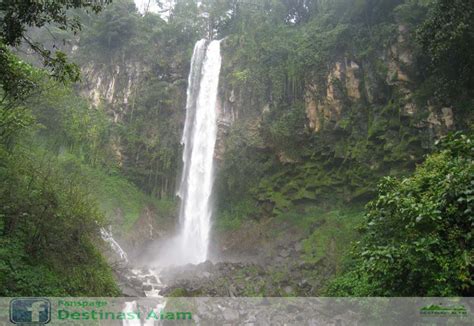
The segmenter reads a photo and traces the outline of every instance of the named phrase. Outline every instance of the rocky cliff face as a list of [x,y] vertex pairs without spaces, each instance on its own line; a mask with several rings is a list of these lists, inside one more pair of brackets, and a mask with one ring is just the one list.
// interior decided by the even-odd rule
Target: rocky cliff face
[[[377,57],[368,58],[345,52],[332,57],[325,72],[308,72],[305,79],[297,81],[303,89],[290,100],[304,105],[305,119],[294,131],[295,137],[304,133],[307,139],[314,137],[311,146],[308,139],[289,149],[280,146],[269,137],[269,121],[279,101],[273,96],[274,90],[268,85],[255,85],[255,83],[235,82],[235,72],[239,72],[245,82],[247,67],[239,66],[234,54],[233,44],[226,41],[222,42],[223,63],[219,86],[218,117],[218,135],[215,158],[224,164],[228,135],[237,123],[246,135],[253,151],[263,152],[283,165],[289,165],[294,168],[285,167],[289,185],[295,178],[295,168],[310,174],[316,180],[303,193],[307,194],[324,188],[337,192],[346,200],[365,197],[374,191],[374,182],[381,176],[389,174],[401,174],[415,166],[438,138],[456,127],[456,109],[448,107],[438,107],[431,103],[421,103],[413,96],[417,88],[415,63],[410,48],[409,27],[399,24],[396,37],[379,51]],[[160,73],[141,61],[115,57],[108,63],[91,62],[83,66],[83,74],[86,87],[80,91],[97,107],[104,107],[114,123],[126,125],[130,123],[123,118],[133,113],[136,99],[140,99],[139,90],[148,86],[147,81],[154,77],[160,78]],[[184,117],[185,84],[179,87],[165,88],[154,100],[158,102],[165,96],[174,95],[166,100],[171,110],[178,113],[175,134],[181,134]],[[123,141],[117,139],[115,143],[117,156],[120,162],[130,161],[130,166],[138,166],[144,150],[134,152],[132,156],[123,149]],[[149,153],[156,152],[156,148],[148,147],[159,134],[150,126],[145,128],[148,141],[143,146]],[[186,81],[187,71],[181,69],[168,85],[174,85],[176,80]],[[301,175],[301,183],[306,186],[308,177]],[[278,188],[266,189],[270,193],[276,193]],[[153,165],[150,169],[159,170],[161,165]],[[178,175],[177,164],[171,174]],[[275,202],[264,195],[261,200]],[[166,179],[166,185],[173,183]],[[148,94],[155,89],[147,89]],[[175,151],[177,158],[181,155]],[[320,181],[323,175],[325,182]]]
[[[419,78],[411,49],[411,32],[407,26],[399,24],[396,29],[396,36],[369,57],[347,51],[336,54],[329,60],[325,71],[306,71],[304,79],[295,82],[301,86],[301,91],[286,92],[283,99],[274,97],[275,91],[268,85],[261,85],[260,91],[253,81],[249,83],[235,82],[235,72],[245,81],[247,67],[238,66],[231,43],[224,43],[223,73],[220,92],[225,115],[225,130],[231,130],[235,124],[251,139],[248,143],[254,153],[260,152],[277,161],[279,165],[274,167],[275,176],[263,175],[268,180],[254,183],[253,192],[263,208],[269,206],[268,212],[289,210],[293,206],[303,202],[314,201],[330,202],[335,198],[341,198],[345,201],[365,201],[373,196],[377,179],[387,175],[402,175],[413,168],[433,146],[435,141],[456,127],[456,108],[437,106],[433,103],[420,101],[417,95]],[[298,111],[298,105],[303,105],[305,117],[299,125],[295,125],[293,120],[284,120],[292,114],[281,114],[282,110]],[[299,141],[282,146],[280,140],[275,140],[272,134],[277,127]],[[219,157],[223,158],[226,147],[222,143],[219,147]],[[284,130],[285,124],[292,125],[290,135]],[[286,89],[293,87],[287,83]]]
[[[80,64],[82,81],[78,90],[81,95],[90,101],[92,109],[104,110],[113,125],[110,129],[109,140],[115,154],[115,160],[122,173],[142,191],[152,198],[173,198],[181,155],[179,143],[185,116],[184,104],[186,97],[185,72],[181,68],[162,66],[158,63],[142,56],[128,56],[105,49],[97,55],[83,53],[86,49],[76,48],[77,62],[81,63],[86,58],[93,58]],[[174,220],[152,204],[143,203],[134,225],[122,233],[117,233],[117,238],[125,245],[126,249],[132,252],[139,249],[145,242],[159,238],[164,229],[174,228]],[[117,227],[125,223],[118,208],[112,215],[113,223]],[[108,60],[103,59],[108,55]]]
[[361,93],[360,89],[362,72],[359,64],[347,58],[343,58],[343,60],[335,62],[327,77],[327,81],[326,85],[320,85],[314,82],[309,82],[306,87],[305,96],[305,106],[309,128],[316,132],[321,131],[324,126],[335,125],[342,119],[345,100],[353,101],[357,101],[361,99]]
[[[453,109],[448,107],[438,108],[429,103],[422,105],[416,104],[413,95],[413,90],[417,86],[410,75],[414,72],[414,63],[408,40],[409,29],[404,25],[398,25],[398,34],[394,43],[388,46],[375,62],[347,56],[335,57],[333,62],[328,63],[329,69],[324,81],[308,79],[304,83],[304,102],[307,120],[307,128],[316,133],[344,129],[346,124],[356,115],[361,114],[360,119],[368,121],[379,113],[380,108],[397,97],[398,113],[402,118],[413,120],[413,127],[431,133],[434,137],[438,137],[455,128],[455,121]],[[223,101],[222,119],[227,127],[241,117],[249,116],[249,106],[254,105],[254,112],[261,116],[271,109],[268,104],[259,103],[259,99],[252,99],[247,96],[252,93],[252,89],[235,89],[224,81],[222,85],[221,93]]]
[[[305,104],[309,128],[317,133],[325,128],[333,129],[350,114],[350,110],[358,104],[370,107],[388,100],[386,91],[390,89],[399,93],[401,98],[399,110],[400,116],[417,120],[415,127],[422,129],[430,129],[435,136],[439,137],[455,127],[452,108],[436,108],[428,102],[423,108],[416,104],[413,98],[413,90],[416,86],[409,75],[413,69],[413,60],[411,52],[407,44],[408,28],[399,24],[397,41],[386,49],[385,53],[380,58],[380,63],[385,66],[385,76],[376,71],[374,64],[370,62],[359,61],[347,57],[343,57],[331,64],[331,68],[325,86],[311,82],[306,85]],[[426,111],[430,114],[416,119],[420,110]],[[379,73],[379,78],[373,78]]]
[[81,68],[83,80],[81,92],[85,97],[90,99],[92,104],[97,108],[100,106],[104,107],[111,116],[114,123],[122,122],[124,115],[130,108],[133,104],[131,101],[131,94],[139,87],[140,77],[146,70],[142,63],[134,61],[121,60],[121,62],[107,64],[103,64],[91,62]]

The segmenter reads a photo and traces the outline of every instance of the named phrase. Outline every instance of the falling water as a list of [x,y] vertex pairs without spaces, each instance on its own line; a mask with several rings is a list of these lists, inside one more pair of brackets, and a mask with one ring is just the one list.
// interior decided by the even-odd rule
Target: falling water
[[100,230],[102,239],[110,244],[110,245],[112,249],[124,262],[129,263],[127,254],[113,237],[112,232],[109,230],[108,232],[105,228],[101,228]]
[[[211,201],[212,197],[214,158],[214,151],[217,135],[217,116],[216,109],[219,75],[221,66],[220,41],[211,41],[201,40],[196,43],[191,62],[191,67],[188,79],[186,110],[186,119],[182,139],[184,147],[183,156],[183,170],[178,195],[181,199],[180,216],[181,230],[177,237],[172,242],[173,250],[167,251],[165,259],[159,259],[162,267],[168,264],[200,263],[207,259],[208,245],[212,211]],[[161,297],[159,293],[162,284],[157,274],[144,276],[155,276],[158,283],[157,287],[146,293],[147,296]],[[102,233],[104,240],[109,242],[117,252],[120,247],[104,229]],[[132,312],[137,310],[137,302],[126,302],[123,312]],[[142,325],[142,321],[123,321],[124,326]],[[159,312],[164,309],[167,301],[163,302],[155,307],[154,311]],[[143,325],[154,325],[154,321],[148,321]],[[136,276],[140,274],[139,270],[133,271]],[[126,259],[126,253],[122,257]]]
[[183,170],[181,182],[178,194],[181,199],[180,220],[182,228],[178,240],[181,251],[179,259],[181,263],[199,263],[205,261],[207,256],[210,226],[212,211],[211,199],[213,183],[214,149],[217,135],[216,108],[219,76],[221,64],[220,41],[212,41],[200,40],[195,45],[188,82],[186,110],[186,118],[182,141],[184,145],[183,158]]

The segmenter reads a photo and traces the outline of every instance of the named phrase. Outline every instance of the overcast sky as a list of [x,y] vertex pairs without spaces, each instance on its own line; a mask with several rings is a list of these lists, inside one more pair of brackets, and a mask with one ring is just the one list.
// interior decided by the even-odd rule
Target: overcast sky
[[148,11],[155,12],[157,12],[159,9],[158,5],[157,5],[155,0],[134,0],[137,7],[140,12],[143,14],[148,7]]

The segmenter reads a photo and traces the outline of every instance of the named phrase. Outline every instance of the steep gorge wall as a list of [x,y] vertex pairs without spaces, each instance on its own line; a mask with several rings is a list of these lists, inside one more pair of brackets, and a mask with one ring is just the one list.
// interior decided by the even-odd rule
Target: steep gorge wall
[[[215,156],[219,163],[218,192],[221,197],[252,197],[267,214],[277,214],[306,203],[352,202],[365,201],[374,195],[376,181],[384,175],[402,175],[412,170],[439,138],[457,127],[456,108],[435,106],[431,101],[420,102],[416,96],[418,84],[417,68],[410,47],[410,28],[402,24],[397,24],[397,35],[377,52],[377,56],[366,57],[350,51],[337,52],[327,61],[325,71],[308,70],[297,82],[299,90],[283,99],[276,99],[273,85],[246,80],[249,67],[243,66],[236,53],[236,43],[226,40],[222,42],[223,61],[218,102],[219,128]],[[184,119],[186,79],[188,67],[160,69],[144,59],[132,60],[119,55],[111,56],[106,63],[92,62],[83,65],[83,74],[86,86],[80,91],[98,107],[104,107],[114,123],[125,128],[135,125],[129,132],[141,134],[139,142],[131,143],[121,133],[116,134],[116,150],[118,161],[129,168],[144,167],[144,175],[137,185],[150,178],[161,189],[158,193],[151,187],[149,191],[159,196],[166,193],[173,194],[181,153],[177,149]],[[158,139],[175,145],[166,147],[172,152],[172,163],[167,168],[165,178],[153,176],[153,173],[163,174],[163,164],[155,159],[166,153],[157,144]],[[276,138],[273,133],[283,126],[290,129],[283,138]],[[134,123],[134,112],[140,111],[146,122]],[[165,116],[149,115],[164,106],[168,112]],[[295,120],[290,115],[297,115],[301,107],[304,116]],[[277,119],[274,114],[280,110],[288,111]],[[160,122],[172,126],[172,131],[164,127]],[[150,105],[150,101],[155,101],[158,105]]]
[[176,150],[179,146],[181,132],[185,114],[186,87],[187,67],[178,65],[174,67],[162,66],[159,58],[153,58],[138,56],[129,57],[122,54],[107,53],[109,56],[106,61],[102,58],[95,60],[89,61],[81,65],[83,83],[79,91],[84,96],[89,99],[94,108],[106,111],[114,127],[112,135],[118,165],[131,180],[144,191],[159,198],[174,195],[175,187],[176,171],[180,163],[180,154]]
[[133,92],[136,92],[136,88],[139,87],[140,80],[140,76],[147,72],[147,68],[138,61],[129,62],[123,58],[120,62],[112,62],[105,64],[99,64],[91,62],[82,67],[81,71],[83,79],[82,88],[80,91],[82,95],[90,99],[92,104],[97,108],[101,106],[105,108],[112,118],[113,123],[123,122],[124,115],[129,111],[133,104],[131,97]]
[[[418,84],[417,68],[410,47],[410,30],[406,25],[398,24],[396,37],[379,51],[377,57],[368,59],[346,51],[334,55],[327,64],[328,70],[322,77],[320,71],[310,71],[305,76],[316,76],[302,79],[302,90],[294,102],[292,110],[303,104],[305,117],[302,122],[293,128],[293,137],[303,139],[298,143],[283,147],[269,135],[273,129],[271,113],[282,105],[263,92],[257,92],[252,85],[234,86],[232,71],[242,71],[246,68],[235,65],[232,48],[225,49],[223,79],[221,83],[222,108],[226,115],[226,134],[240,128],[251,140],[246,145],[256,153],[265,153],[271,168],[266,168],[260,175],[261,179],[247,182],[247,190],[266,214],[279,214],[298,206],[313,203],[327,204],[337,202],[364,202],[375,194],[376,184],[380,177],[388,175],[403,175],[411,171],[432,148],[436,140],[457,127],[456,108],[435,106],[431,101],[420,102],[416,96]],[[225,145],[220,147],[221,166],[230,166],[225,160]],[[235,149],[235,140],[227,140],[227,147]],[[224,187],[230,192],[228,184],[235,181],[224,180]],[[236,152],[227,156],[235,160]],[[294,126],[291,121],[287,120],[288,125]]]
[[[415,133],[424,134],[425,140],[422,147],[429,148],[435,139],[455,128],[453,108],[447,107],[435,107],[429,103],[417,104],[412,95],[417,86],[411,75],[415,67],[413,62],[412,55],[406,43],[406,36],[408,32],[406,26],[400,25],[398,29],[399,34],[396,42],[388,47],[380,57],[378,62],[372,62],[342,56],[330,65],[329,73],[323,85],[310,81],[306,83],[305,106],[309,128],[316,133],[332,130],[345,129],[345,125],[354,113],[358,110],[366,110],[361,119],[371,124],[371,119],[377,119],[380,114],[380,106],[384,106],[392,101],[395,105],[401,123],[406,120],[410,128],[413,128]],[[377,64],[384,66],[377,71]]]
[[109,133],[110,143],[113,148],[115,168],[121,177],[125,177],[141,191],[143,199],[130,198],[130,202],[125,202],[108,213],[113,225],[114,236],[123,244],[125,249],[130,252],[142,247],[144,243],[164,236],[175,227],[175,211],[176,207],[175,190],[181,160],[180,141],[185,115],[187,66],[174,57],[165,62],[163,51],[158,44],[147,44],[146,53],[134,52],[130,54],[127,47],[119,50],[107,47],[93,48],[79,43],[72,55],[81,68],[81,82],[77,92],[89,100],[92,110],[103,110],[109,118],[111,124]]

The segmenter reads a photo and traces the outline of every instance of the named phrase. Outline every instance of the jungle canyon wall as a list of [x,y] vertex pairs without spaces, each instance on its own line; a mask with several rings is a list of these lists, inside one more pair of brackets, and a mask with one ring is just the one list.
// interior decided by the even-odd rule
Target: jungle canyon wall
[[[327,206],[339,203],[364,203],[374,195],[378,178],[388,175],[402,175],[413,169],[439,138],[462,123],[456,107],[442,105],[423,96],[423,82],[414,48],[416,28],[419,24],[394,14],[396,7],[392,6],[370,27],[355,21],[326,25],[317,16],[303,24],[293,26],[282,21],[275,28],[266,14],[251,12],[246,15],[265,15],[262,19],[247,23],[243,10],[235,21],[242,24],[241,30],[228,32],[222,44],[223,58],[218,104],[218,132],[215,155],[219,168],[217,179],[218,211],[244,207],[238,214],[249,216],[276,215],[313,204]],[[77,49],[77,57],[82,63],[84,85],[80,91],[98,108],[104,108],[116,126],[113,134],[118,164],[130,180],[146,192],[159,197],[174,197],[180,165],[179,139],[184,123],[186,83],[195,35],[182,44],[161,31],[145,36],[141,32],[130,38],[126,35],[99,46],[86,39]],[[150,25],[167,26],[158,17]],[[141,39],[137,48],[131,49],[137,38]],[[134,16],[137,22],[151,18]],[[361,33],[355,36],[351,32],[359,29]]]
[[[307,68],[298,80],[291,80],[291,75],[271,77],[272,71],[261,73],[271,75],[260,89],[253,84],[251,67],[241,66],[235,53],[243,46],[240,40],[232,39],[224,42],[224,77],[221,92],[226,121],[236,122],[224,132],[229,134],[222,147],[230,150],[222,161],[219,193],[225,198],[237,198],[233,203],[222,204],[221,208],[225,209],[251,198],[264,215],[276,215],[313,203],[325,206],[341,203],[364,203],[375,195],[377,181],[385,175],[404,175],[413,169],[431,149],[436,140],[463,124],[461,114],[457,115],[455,107],[436,104],[429,100],[420,100],[421,83],[412,51],[415,28],[399,22],[393,24],[394,34],[388,38],[369,56],[345,48],[334,51],[320,66],[322,70]],[[231,162],[248,161],[241,167]],[[279,87],[283,87],[282,95],[276,95]]]

